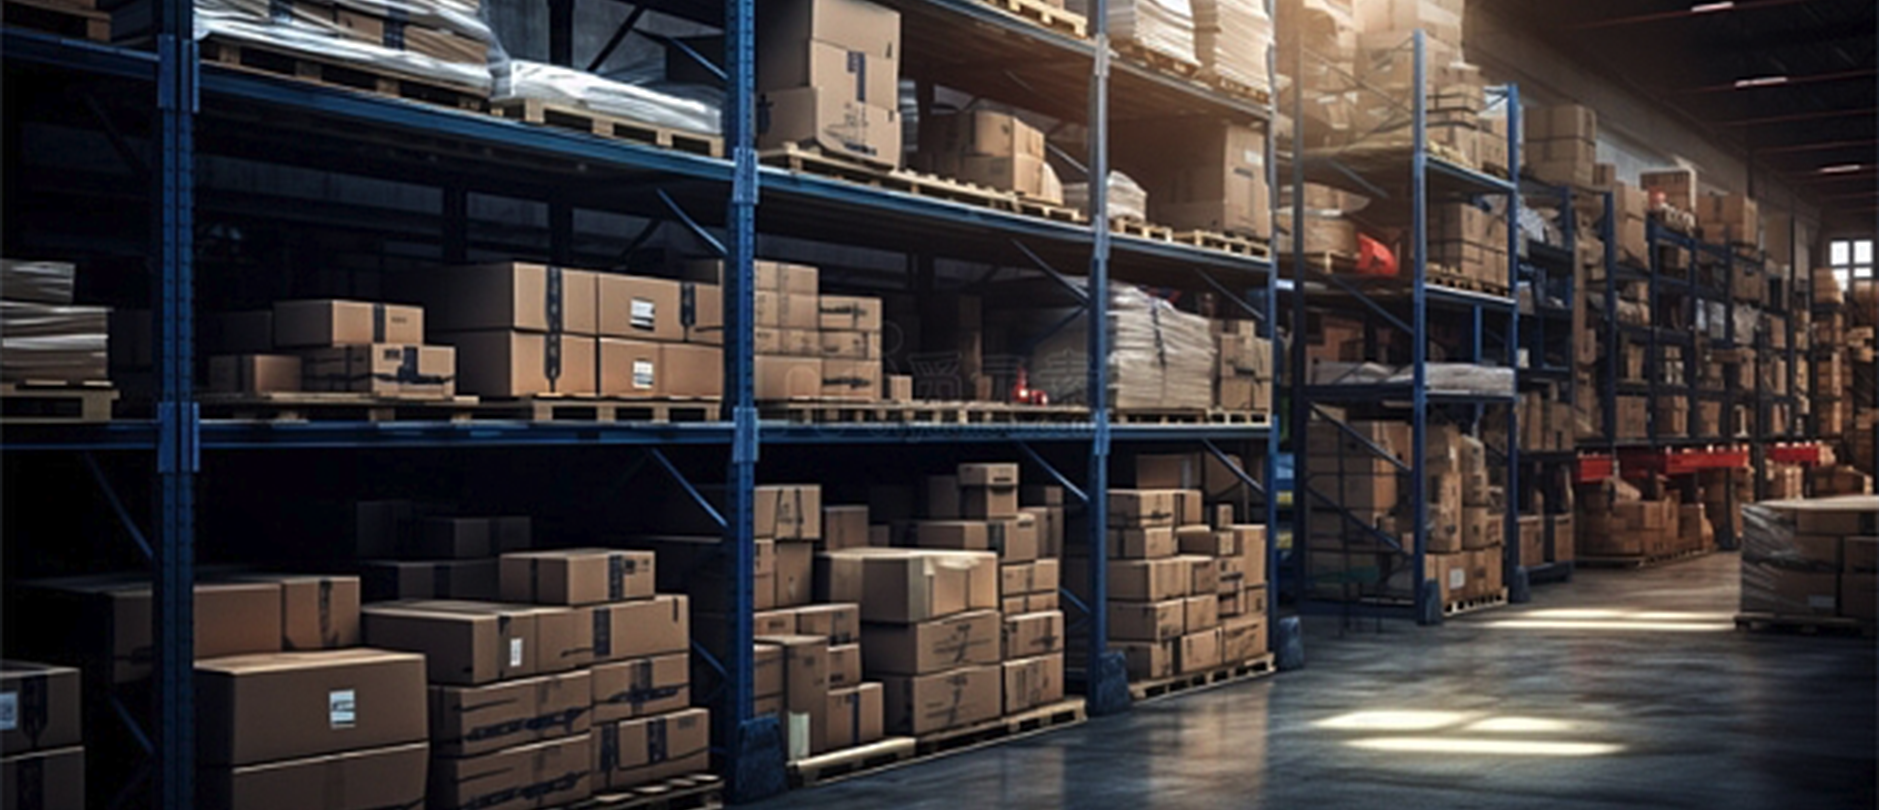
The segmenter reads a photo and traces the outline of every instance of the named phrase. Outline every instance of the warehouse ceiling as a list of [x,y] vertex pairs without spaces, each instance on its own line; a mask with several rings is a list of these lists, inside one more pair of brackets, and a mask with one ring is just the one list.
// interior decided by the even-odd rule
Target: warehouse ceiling
[[1772,174],[1819,202],[1826,217],[1870,224],[1879,206],[1879,78],[1875,72],[1879,17],[1874,0],[1574,0],[1488,0],[1524,20],[1551,43],[1591,65],[1601,65],[1610,77],[1665,103],[1693,124],[1716,131],[1719,143],[1751,154],[1758,173]]

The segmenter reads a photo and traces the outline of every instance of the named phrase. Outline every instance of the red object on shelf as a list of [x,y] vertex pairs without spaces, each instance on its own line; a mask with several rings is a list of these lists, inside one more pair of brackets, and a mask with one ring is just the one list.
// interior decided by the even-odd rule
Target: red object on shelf
[[1600,454],[1598,455],[1582,455],[1578,460],[1575,471],[1575,483],[1596,483],[1607,479],[1613,476],[1615,472],[1614,457]]
[[1356,274],[1383,277],[1394,277],[1398,275],[1399,264],[1392,251],[1384,244],[1370,237],[1361,234],[1357,235],[1358,253],[1355,265]]
[[1769,460],[1774,462],[1812,466],[1820,463],[1820,446],[1813,444],[1805,445],[1790,445],[1773,447],[1768,450]]
[[1047,392],[1039,389],[1032,389],[1028,387],[1028,372],[1021,367],[1017,373],[1016,379],[1011,393],[1012,397],[1011,401],[1016,404],[1035,405],[1043,406],[1049,404],[1049,398]]
[[1651,450],[1647,449],[1620,451],[1620,465],[1626,478],[1643,478],[1654,474],[1668,476],[1687,475],[1704,470],[1746,468],[1749,463],[1749,451],[1741,447]]

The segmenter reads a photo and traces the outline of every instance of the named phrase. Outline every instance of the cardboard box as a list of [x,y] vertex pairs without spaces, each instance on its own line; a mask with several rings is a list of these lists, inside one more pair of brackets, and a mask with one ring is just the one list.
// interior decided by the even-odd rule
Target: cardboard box
[[1002,625],[999,612],[992,610],[978,610],[914,624],[867,624],[862,627],[862,643],[867,652],[867,667],[871,674],[921,675],[970,664],[991,664],[1000,661]]
[[437,342],[455,347],[457,354],[457,389],[462,392],[494,397],[521,397],[544,393],[591,394],[598,392],[598,344],[595,338],[570,334],[546,334],[518,331],[479,331],[475,332],[441,332],[434,335]]
[[776,560],[775,591],[774,604],[777,608],[808,604],[812,599],[815,546],[811,541],[780,541],[775,544]]
[[1211,591],[1201,595],[1188,597],[1184,600],[1185,632],[1191,634],[1219,626],[1218,603],[1218,595],[1216,591]]
[[818,398],[823,396],[823,360],[819,358],[760,355],[755,358],[754,385],[756,398],[765,401],[776,401],[801,398]]
[[815,333],[817,341],[817,354],[826,358],[860,360],[881,360],[884,356],[882,350],[882,336],[880,332],[866,332],[846,330],[824,330]]
[[860,607],[855,604],[819,604],[801,607],[796,610],[797,627],[796,634],[821,636],[829,639],[832,644],[848,644],[860,639]]
[[1108,567],[1109,595],[1111,599],[1153,602],[1187,596],[1192,584],[1193,561],[1180,557],[1151,560],[1111,560]]
[[933,116],[922,124],[920,150],[925,157],[952,156],[1008,157],[1017,156],[1040,158],[1046,156],[1046,138],[1042,131],[1010,113],[980,109]]
[[1004,713],[1008,715],[1059,702],[1064,698],[1064,656],[1060,653],[1007,661],[1003,663]]
[[818,587],[826,587],[828,592],[817,596],[822,601],[859,603],[863,622],[914,623],[973,609],[999,607],[998,589],[1000,582],[996,556],[986,552],[869,548],[827,552],[816,557]]
[[[198,806],[241,810],[274,810],[285,807],[361,808],[421,806],[425,800],[429,745],[419,742],[243,766],[207,766],[198,771]],[[47,785],[56,777],[47,769]],[[61,805],[47,801],[47,810]]]
[[961,485],[961,515],[966,518],[979,519],[999,519],[1014,518],[1019,515],[1018,490],[1015,485],[991,486]]
[[760,110],[767,111],[767,118],[759,114],[759,121],[769,124],[759,132],[759,149],[769,149],[794,144],[818,146],[828,153],[891,166],[900,166],[902,154],[902,122],[897,108],[874,106],[832,89],[802,87],[793,89],[763,92],[759,101]]
[[848,548],[868,547],[869,543],[869,508],[865,505],[855,506],[823,506],[823,536],[818,542],[818,550],[838,550]]
[[593,677],[586,669],[572,672],[534,677],[481,686],[432,686],[429,690],[429,728],[433,751],[440,756],[472,756],[516,745],[575,734],[585,734],[591,722],[595,698]]
[[1002,667],[995,664],[963,667],[931,674],[915,676],[889,675],[882,678],[885,700],[886,729],[889,733],[919,735],[988,720],[999,716],[1002,708]]
[[[95,670],[112,683],[125,683],[149,677],[154,656],[153,625],[153,593],[149,582],[108,575],[21,583],[9,592],[9,608],[40,617],[30,626],[16,631],[9,641],[10,647],[33,650],[38,656]],[[275,652],[280,649],[281,599],[279,586],[269,583],[198,583],[194,589],[194,651],[197,658],[214,658],[250,653]]]
[[78,669],[17,661],[0,661],[0,708],[8,709],[0,726],[0,749],[9,757],[31,751],[57,749],[80,744],[82,740],[81,709],[81,679]]
[[661,594],[648,599],[598,605],[580,609],[575,620],[591,627],[594,662],[605,662],[687,651],[690,645],[691,631],[689,600],[685,595]]
[[1129,527],[1172,526],[1176,523],[1176,497],[1179,490],[1125,490],[1111,489],[1108,494],[1108,517],[1111,527]]
[[1108,541],[1107,553],[1111,558],[1128,559],[1159,559],[1173,556],[1178,552],[1175,531],[1171,526],[1143,527],[1113,528],[1106,530]]
[[1121,164],[1147,189],[1149,220],[1178,230],[1198,229],[1263,239],[1271,236],[1271,212],[1262,136],[1254,128],[1210,120],[1162,121],[1122,130],[1121,145],[1139,144],[1138,154],[1119,157]]
[[501,594],[505,601],[537,604],[582,605],[646,598],[654,595],[654,556],[653,552],[600,549],[569,549],[565,550],[509,553],[501,556]]
[[282,348],[315,347],[378,344],[422,344],[425,338],[424,325],[425,311],[418,307],[380,303],[331,299],[276,301],[273,307],[274,346]]
[[[873,72],[880,72],[875,63],[882,62],[891,72],[901,50],[900,14],[893,9],[859,0],[785,0],[766,4],[758,23],[760,89],[812,85],[801,43],[818,42],[864,57]],[[894,93],[876,92],[884,105],[897,105]],[[842,72],[860,69],[843,66]]]
[[664,655],[595,665],[591,670],[592,686],[592,724],[602,724],[637,717],[644,717],[682,710],[690,705],[689,673],[690,669],[690,653],[680,652]]
[[1060,600],[1057,591],[1033,593],[1025,596],[1025,606],[1023,612],[1028,613],[1055,611],[1060,610]]
[[783,648],[784,693],[785,722],[792,738],[797,736],[797,724],[806,723],[807,746],[809,754],[825,750],[827,695],[830,687],[829,672],[829,643],[822,637],[797,635],[765,637],[757,640]]
[[[388,286],[401,296],[424,303],[433,330],[441,331],[519,330],[534,333],[562,333],[584,336],[599,336],[599,275],[593,272],[525,262],[508,262],[449,268],[440,271],[392,275],[386,279]],[[377,342],[422,342],[422,337],[405,340],[389,339]],[[281,310],[276,306],[277,343]]]
[[286,574],[245,574],[232,577],[233,581],[264,583],[279,586],[281,594],[281,650],[296,651],[353,647],[361,644],[360,611],[362,583],[359,577]]
[[1188,567],[1189,581],[1186,593],[1196,595],[1213,595],[1217,593],[1219,582],[1219,568],[1214,558],[1195,555],[1180,555],[1173,559],[1181,561]]
[[1794,615],[1836,616],[1842,612],[1839,595],[1840,575],[1836,573],[1795,570],[1744,561],[1741,611]]
[[269,653],[200,660],[195,666],[199,717],[198,756],[206,765],[242,765],[319,755],[344,750],[418,742],[426,739],[424,657],[370,648],[288,653]]
[[538,608],[450,600],[415,600],[365,605],[363,611],[366,643],[374,646],[423,653],[429,681],[439,684],[475,685],[536,674],[542,646],[538,625]]
[[432,599],[497,600],[499,592],[498,561],[492,558],[474,560],[406,561],[367,561],[362,564],[361,581],[364,601],[375,602],[409,599]]
[[1177,598],[1153,602],[1134,602],[1111,600],[1108,604],[1108,636],[1113,640],[1160,642],[1176,639],[1187,632],[1186,599]]
[[779,700],[779,714],[781,708],[780,703],[785,687],[783,663],[783,650],[782,645],[758,642],[754,644],[753,659],[753,691],[756,697],[763,698],[774,696]]
[[1221,658],[1224,663],[1238,663],[1267,653],[1267,639],[1266,622],[1263,616],[1249,615],[1223,619],[1221,627]]
[[1053,611],[1004,615],[1001,654],[1004,659],[1024,658],[1063,651],[1065,639],[1065,620],[1062,612]]
[[222,355],[211,357],[208,391],[229,393],[266,393],[299,391],[302,384],[302,366],[300,357],[289,355],[258,354]]
[[829,750],[840,750],[877,741],[884,737],[884,691],[880,683],[866,683],[844,688],[831,689],[828,698],[826,740]]
[[883,328],[882,303],[881,298],[854,296],[820,295],[818,309],[818,328],[824,332],[841,332],[879,335]]
[[638,340],[675,342],[685,339],[684,308],[682,302],[683,285],[679,281],[599,272],[596,276],[597,312],[596,334],[602,337],[630,338]]
[[664,372],[661,362],[662,344],[615,338],[599,338],[596,343],[597,360],[596,381],[598,393],[616,397],[633,398],[660,397],[665,395]]
[[1061,586],[1061,565],[1059,560],[1046,558],[1037,560],[1032,567],[1032,593],[1044,593],[1055,594]]
[[862,650],[860,645],[856,643],[829,646],[828,680],[831,689],[849,687],[860,684],[862,676]]
[[1001,598],[1008,606],[1012,597],[1027,594],[1033,590],[1032,583],[1035,569],[1033,563],[1001,564]]
[[1176,658],[1180,644],[1179,639],[1160,642],[1117,642],[1110,645],[1112,650],[1123,654],[1129,679],[1133,681],[1149,680],[1170,677],[1176,673]]
[[867,401],[880,400],[882,364],[879,360],[855,360],[827,358],[822,360],[822,379],[820,392],[823,397]]
[[[1008,518],[988,520],[987,524],[989,548],[1000,555],[1001,562],[1025,562],[1036,560],[1040,553],[1038,530],[1035,518],[1027,514]],[[973,488],[966,491],[968,503]]]
[[986,551],[991,549],[990,524],[981,520],[930,520],[914,522],[908,525],[905,534],[906,539],[914,545],[923,548]]
[[722,396],[723,369],[722,350],[718,347],[689,344],[662,344],[659,351],[658,370],[663,373],[663,394],[668,397],[685,398],[716,398]]
[[1179,642],[1177,668],[1180,673],[1192,673],[1217,667],[1221,665],[1220,630],[1215,628],[1182,636]]
[[605,738],[602,729],[592,729],[589,734],[562,737],[499,750],[475,757],[461,758],[440,757],[432,758],[428,794],[434,806],[463,807],[495,807],[516,806],[514,797],[525,796],[522,807],[554,807],[585,798],[610,774],[597,771],[596,740]]
[[302,380],[296,390],[323,392],[351,392],[381,395],[448,397],[456,394],[456,351],[449,346],[373,343],[306,350],[301,358]]

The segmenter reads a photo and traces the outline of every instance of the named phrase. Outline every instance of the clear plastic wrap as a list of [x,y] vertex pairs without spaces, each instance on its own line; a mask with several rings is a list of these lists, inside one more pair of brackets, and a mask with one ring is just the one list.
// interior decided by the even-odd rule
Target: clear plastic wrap
[[[1211,407],[1217,352],[1209,319],[1175,309],[1172,304],[1129,285],[1113,285],[1110,291],[1109,331],[1111,350],[1108,365],[1110,406],[1125,410],[1205,409]],[[1069,321],[1037,345],[1031,355],[1030,376],[1033,386],[1048,392],[1054,403],[1087,404],[1087,316]]]
[[[1196,57],[1194,12],[1189,0],[1110,0],[1107,6],[1109,34],[1113,41],[1128,42],[1188,64],[1198,64]],[[1088,0],[1070,0],[1070,10],[1087,15],[1090,11]]]
[[73,300],[76,271],[74,264],[61,262],[0,259],[0,299],[69,306]]
[[721,91],[703,90],[687,85],[674,86],[664,90],[612,80],[584,71],[521,59],[507,59],[497,66],[493,96],[498,101],[519,98],[537,99],[576,107],[654,125],[716,136],[721,133]]
[[[1509,368],[1457,363],[1430,362],[1426,364],[1425,384],[1428,389],[1436,391],[1487,394],[1512,394],[1514,390],[1514,371]],[[1406,366],[1393,366],[1372,362],[1345,362],[1320,360],[1312,364],[1310,378],[1313,385],[1406,385],[1413,383],[1413,369]]]
[[1273,44],[1274,32],[1272,20],[1266,13],[1264,0],[1192,0],[1196,35],[1196,54],[1200,62],[1220,77],[1258,89],[1270,89],[1270,78],[1267,68],[1267,54]]
[[[1138,182],[1122,172],[1112,171],[1109,178],[1107,206],[1109,216],[1113,219],[1128,219],[1147,221],[1147,192]],[[1062,198],[1067,205],[1088,214],[1088,182],[1063,184]]]
[[492,85],[488,64],[493,35],[479,15],[477,4],[457,0],[346,0],[337,6],[234,0],[195,0],[195,38],[215,37],[342,62],[356,63],[392,74],[444,84],[479,93],[487,93]]
[[91,306],[65,306],[16,301],[0,301],[0,378],[8,380],[49,380],[72,381],[101,380],[108,378],[108,308]]
[[1827,561],[1799,545],[1791,513],[1778,507],[1779,502],[1743,505],[1741,564],[1741,609],[1745,612],[1834,615],[1836,606],[1838,564]]

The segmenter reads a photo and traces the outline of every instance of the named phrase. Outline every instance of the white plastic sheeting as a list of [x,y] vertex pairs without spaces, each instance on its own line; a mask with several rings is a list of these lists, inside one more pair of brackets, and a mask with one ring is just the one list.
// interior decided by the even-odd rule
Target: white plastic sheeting
[[529,98],[584,108],[594,112],[626,118],[649,124],[716,136],[721,131],[721,92],[708,91],[691,93],[692,97],[676,95],[681,89],[675,88],[668,92],[642,85],[619,82],[580,70],[520,59],[506,59],[496,67],[494,98],[498,101],[517,98]]
[[[1110,289],[1109,323],[1110,353],[1107,365],[1110,405],[1120,410],[1206,409],[1213,404],[1213,376],[1217,353],[1209,318],[1182,312],[1166,301],[1130,285],[1113,285]],[[1064,324],[1033,350],[1029,365],[1031,385],[1047,392],[1054,403],[1087,404],[1087,317],[1078,317]]]
[[[1112,171],[1109,177],[1107,205],[1108,217],[1147,221],[1147,191],[1132,178],[1122,172]],[[1088,187],[1087,182],[1063,184],[1062,196],[1065,204],[1087,214],[1089,210]]]
[[[268,4],[233,0],[195,0],[195,34],[198,39],[214,36],[375,67],[399,75],[462,87],[468,90],[487,92],[492,83],[487,62],[449,62],[413,51],[393,49],[365,41],[340,26],[327,14],[306,6],[288,6],[290,10],[280,14]],[[357,0],[344,5],[380,17],[394,17],[413,25],[438,30],[488,45],[493,43],[493,36],[473,5],[456,0]]]

